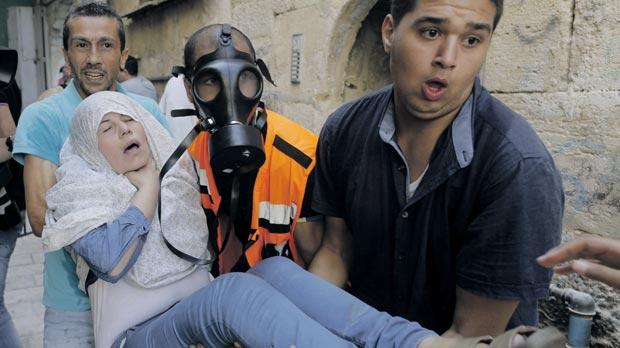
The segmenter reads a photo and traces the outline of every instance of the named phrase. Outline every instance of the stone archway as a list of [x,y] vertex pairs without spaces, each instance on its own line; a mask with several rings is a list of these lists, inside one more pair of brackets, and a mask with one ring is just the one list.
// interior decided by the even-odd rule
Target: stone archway
[[344,101],[349,101],[367,92],[383,85],[389,80],[387,61],[381,47],[380,28],[383,18],[389,11],[389,0],[349,0],[342,8],[333,28],[329,45],[328,66],[328,77],[326,81],[326,97],[335,106],[340,106]]
[[353,46],[349,55],[348,64],[345,71],[343,98],[343,102],[349,102],[386,85],[391,81],[389,70],[389,57],[384,51],[381,36],[381,26],[385,16],[389,13],[389,1],[383,1],[379,0],[376,4],[370,11],[362,23],[357,35]]

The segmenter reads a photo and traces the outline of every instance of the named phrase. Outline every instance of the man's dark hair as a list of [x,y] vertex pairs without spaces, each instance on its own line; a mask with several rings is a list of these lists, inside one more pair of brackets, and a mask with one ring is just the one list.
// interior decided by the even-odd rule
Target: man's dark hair
[[138,74],[138,60],[133,56],[129,55],[125,63],[124,69],[132,76],[137,76]]
[[[192,34],[188,40],[184,48],[184,63],[186,72],[190,72],[194,62],[193,59],[194,54],[199,41],[204,42],[208,48],[212,48],[214,52],[218,47],[219,43],[218,42],[220,32],[223,24],[213,24],[204,27]],[[255,59],[255,50],[249,38],[235,27],[231,27],[233,44],[239,51],[239,45],[246,45],[249,49],[253,59]]]
[[65,50],[68,50],[68,43],[70,32],[68,25],[69,20],[75,17],[108,17],[116,19],[117,23],[118,33],[120,41],[121,51],[124,50],[126,41],[124,25],[121,18],[116,11],[104,3],[95,2],[91,2],[72,8],[65,18],[63,28],[63,46]]
[[[394,20],[395,27],[399,24],[402,18],[409,12],[415,9],[416,0],[392,0],[390,12]],[[503,12],[503,0],[489,0],[495,5],[496,9],[493,26],[493,30],[497,27]]]

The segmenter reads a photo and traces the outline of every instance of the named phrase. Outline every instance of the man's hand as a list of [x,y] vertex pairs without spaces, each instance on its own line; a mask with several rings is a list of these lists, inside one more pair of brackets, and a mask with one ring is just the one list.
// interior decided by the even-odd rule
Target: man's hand
[[537,259],[538,263],[544,267],[551,268],[558,274],[576,273],[589,278],[603,282],[620,290],[620,241],[601,237],[582,237],[557,246],[538,258]]
[[56,182],[55,173],[57,166],[50,162],[34,155],[26,155],[24,165],[24,181],[26,201],[26,207],[30,224],[35,235],[40,237],[45,223],[45,215],[47,207],[45,199],[45,194]]

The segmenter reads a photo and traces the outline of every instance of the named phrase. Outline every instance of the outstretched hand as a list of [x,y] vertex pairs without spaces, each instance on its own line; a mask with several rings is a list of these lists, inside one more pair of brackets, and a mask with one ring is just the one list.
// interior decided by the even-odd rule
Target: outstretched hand
[[551,268],[558,274],[576,273],[592,279],[600,281],[620,290],[620,240],[598,237],[582,237],[562,244],[552,249],[537,259],[538,263],[544,267]]

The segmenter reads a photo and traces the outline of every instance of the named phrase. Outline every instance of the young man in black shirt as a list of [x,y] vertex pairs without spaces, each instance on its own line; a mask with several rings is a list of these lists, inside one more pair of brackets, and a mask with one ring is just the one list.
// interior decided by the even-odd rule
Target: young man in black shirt
[[348,283],[353,294],[378,309],[413,320],[446,336],[496,335],[508,328],[521,324],[535,325],[537,321],[537,299],[547,296],[551,273],[536,264],[537,257],[559,242],[564,200],[560,176],[549,153],[528,122],[489,94],[480,84],[476,76],[484,61],[503,8],[502,0],[395,0],[381,27],[384,50],[389,54],[393,84],[340,108],[326,122],[319,140],[313,209],[326,216],[323,242],[310,267],[311,271],[340,286]]

